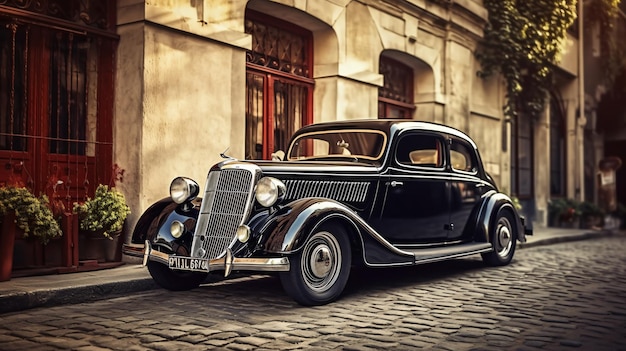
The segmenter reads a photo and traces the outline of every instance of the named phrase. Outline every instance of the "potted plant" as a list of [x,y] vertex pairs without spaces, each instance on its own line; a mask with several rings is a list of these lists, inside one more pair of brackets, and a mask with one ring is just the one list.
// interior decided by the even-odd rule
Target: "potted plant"
[[48,243],[50,239],[62,236],[62,231],[49,206],[49,199],[44,195],[37,197],[28,189],[24,187],[10,186],[2,186],[0,189],[0,221],[2,222],[1,245],[0,255],[2,259],[0,277],[0,281],[10,279],[13,262],[13,252],[16,234],[19,230],[21,236],[25,238],[35,238],[44,245]]
[[582,218],[581,228],[587,229],[598,228],[602,228],[603,218],[605,214],[603,209],[594,203],[585,201],[585,202],[580,203],[581,220]]
[[548,202],[549,224],[550,226],[570,228],[578,228],[579,226],[581,212],[580,211],[580,204],[578,201],[571,199],[555,198],[557,199],[552,199]]
[[[100,183],[93,198],[88,198],[84,203],[75,203],[73,210],[78,215],[79,227],[84,243],[89,239],[100,239],[105,238],[115,242],[113,247],[116,247],[118,238],[123,228],[124,223],[130,211],[123,194],[116,189]],[[97,257],[98,260],[114,260],[110,257],[116,255],[108,253],[108,257]],[[85,252],[88,248],[85,246],[82,251]],[[92,243],[92,245],[102,245],[97,243]],[[80,245],[79,246],[79,255],[81,254]]]

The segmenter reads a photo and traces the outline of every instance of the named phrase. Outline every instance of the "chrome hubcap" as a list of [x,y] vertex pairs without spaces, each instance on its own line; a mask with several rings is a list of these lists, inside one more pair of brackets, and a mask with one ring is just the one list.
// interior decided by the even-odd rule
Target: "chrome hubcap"
[[504,257],[508,255],[511,249],[513,243],[512,238],[511,229],[511,225],[507,218],[503,217],[498,221],[497,236],[497,252],[499,256]]
[[312,236],[304,247],[301,262],[301,267],[304,283],[312,290],[319,292],[323,292],[331,288],[335,283],[339,276],[342,259],[340,245],[334,236],[328,232],[319,232]]
[[329,247],[325,245],[320,245],[314,249],[310,258],[310,262],[311,272],[316,278],[323,278],[328,275],[328,274],[331,269],[331,255]]

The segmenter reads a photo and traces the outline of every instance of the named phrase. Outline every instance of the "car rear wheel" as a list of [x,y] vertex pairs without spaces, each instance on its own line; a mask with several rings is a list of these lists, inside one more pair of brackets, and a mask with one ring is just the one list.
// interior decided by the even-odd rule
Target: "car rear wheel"
[[208,273],[195,272],[177,271],[172,270],[164,264],[153,261],[149,261],[147,264],[148,270],[153,279],[159,286],[168,290],[177,291],[191,290],[198,287],[203,282],[207,279]]
[[342,292],[348,280],[351,264],[351,255],[350,244],[346,232],[342,227],[335,225],[326,225],[313,233],[304,246],[292,259],[290,270],[280,275],[282,285],[287,293],[298,303],[306,306],[326,304],[337,299]]
[[483,261],[487,264],[493,266],[501,266],[509,264],[513,257],[516,248],[517,234],[514,217],[510,211],[501,209],[499,210],[496,222],[490,234],[490,238],[493,249],[491,252],[482,254]]

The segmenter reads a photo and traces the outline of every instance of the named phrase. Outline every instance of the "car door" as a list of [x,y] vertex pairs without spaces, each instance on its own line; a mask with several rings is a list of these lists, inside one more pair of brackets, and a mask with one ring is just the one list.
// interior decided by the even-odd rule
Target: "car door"
[[437,243],[447,240],[447,226],[449,222],[448,187],[444,161],[445,139],[438,134],[419,131],[407,131],[399,136],[388,171],[381,176],[381,188],[384,192],[382,209],[379,218],[373,222],[376,229],[391,242],[395,244],[414,244]]
[[469,220],[477,210],[477,206],[486,188],[487,184],[478,177],[478,161],[475,150],[470,144],[460,138],[450,137],[448,142],[449,148],[449,156],[448,169],[450,176],[449,182],[450,186],[450,230],[448,234],[449,241],[462,241],[471,239],[473,234],[465,229]]

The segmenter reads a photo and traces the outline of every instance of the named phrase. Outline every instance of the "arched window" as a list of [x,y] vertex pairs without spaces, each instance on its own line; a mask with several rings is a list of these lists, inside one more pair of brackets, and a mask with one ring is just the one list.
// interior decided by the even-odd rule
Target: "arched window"
[[403,118],[410,119],[415,108],[413,101],[413,70],[408,66],[394,59],[381,55],[379,65],[379,73],[383,75],[384,79],[384,86],[379,88],[378,107],[378,118]]
[[275,150],[285,150],[289,139],[294,132],[301,127],[312,122],[312,96],[314,84],[312,77],[312,34],[304,29],[272,17],[248,10],[246,14],[245,31],[252,35],[252,50],[247,52],[246,87],[246,114],[245,159],[269,159]]

